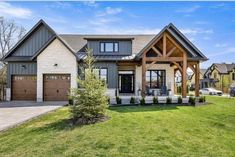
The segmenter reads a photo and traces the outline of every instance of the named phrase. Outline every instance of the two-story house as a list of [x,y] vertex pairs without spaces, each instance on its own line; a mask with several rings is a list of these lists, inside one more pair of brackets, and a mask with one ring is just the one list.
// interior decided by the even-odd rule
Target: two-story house
[[230,86],[235,86],[235,63],[228,64],[224,63],[214,63],[208,68],[205,74],[205,77],[211,79],[209,80],[213,80],[215,88],[221,90],[226,93],[227,93]]
[[107,93],[111,96],[130,93],[133,95],[145,95],[154,93],[160,94],[166,94],[166,90],[173,95],[174,93],[174,77],[175,71],[179,70],[182,76],[182,96],[186,97],[187,67],[191,68],[195,73],[196,95],[199,95],[199,63],[208,59],[172,24],[170,24],[163,28],[158,34],[148,35],[91,35],[69,34],[58,34],[42,20],[41,20],[4,56],[3,61],[7,63],[7,100],[35,100],[39,101],[58,100],[67,100],[67,95],[70,88],[77,88],[77,77],[80,75],[84,59],[86,57],[85,48],[92,49],[96,61],[95,65],[97,74],[101,78],[106,81],[108,89]]

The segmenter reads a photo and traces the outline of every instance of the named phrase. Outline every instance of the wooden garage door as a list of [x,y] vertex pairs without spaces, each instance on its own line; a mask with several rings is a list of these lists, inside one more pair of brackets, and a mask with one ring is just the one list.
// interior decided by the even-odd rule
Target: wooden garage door
[[44,91],[43,89],[44,100],[47,101],[64,101],[68,100],[68,94],[70,87],[70,75],[68,74],[45,74],[43,78],[44,82],[43,85]]
[[36,100],[36,76],[20,75],[16,75],[12,76],[12,100]]

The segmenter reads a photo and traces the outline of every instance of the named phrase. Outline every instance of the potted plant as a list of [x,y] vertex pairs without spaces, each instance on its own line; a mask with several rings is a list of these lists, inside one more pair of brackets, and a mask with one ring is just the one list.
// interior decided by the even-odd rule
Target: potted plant
[[157,97],[153,97],[153,104],[158,104],[158,98]]
[[135,99],[136,98],[132,97],[130,99],[130,104],[135,104]]

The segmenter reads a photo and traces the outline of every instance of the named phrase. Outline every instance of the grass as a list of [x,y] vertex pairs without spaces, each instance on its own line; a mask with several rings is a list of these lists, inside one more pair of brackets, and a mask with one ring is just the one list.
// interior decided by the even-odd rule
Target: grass
[[204,156],[223,157],[235,156],[235,99],[231,99],[219,97],[206,97],[210,104],[198,107],[184,106],[165,106],[125,107],[114,107],[109,109],[107,114],[111,118],[108,121],[92,125],[73,127],[68,125],[65,120],[69,118],[69,112],[67,107],[63,108],[17,127],[4,132],[0,133],[0,157],[9,156],[26,157],[35,156],[72,156],[91,157],[96,156],[105,157],[118,156],[132,157],[180,156]]

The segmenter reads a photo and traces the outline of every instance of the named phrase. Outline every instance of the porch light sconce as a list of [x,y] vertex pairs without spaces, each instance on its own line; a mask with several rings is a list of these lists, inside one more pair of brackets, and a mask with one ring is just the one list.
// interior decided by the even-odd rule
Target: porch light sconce
[[56,67],[59,65],[56,63],[53,65]]
[[26,65],[21,65],[21,68],[26,69]]

